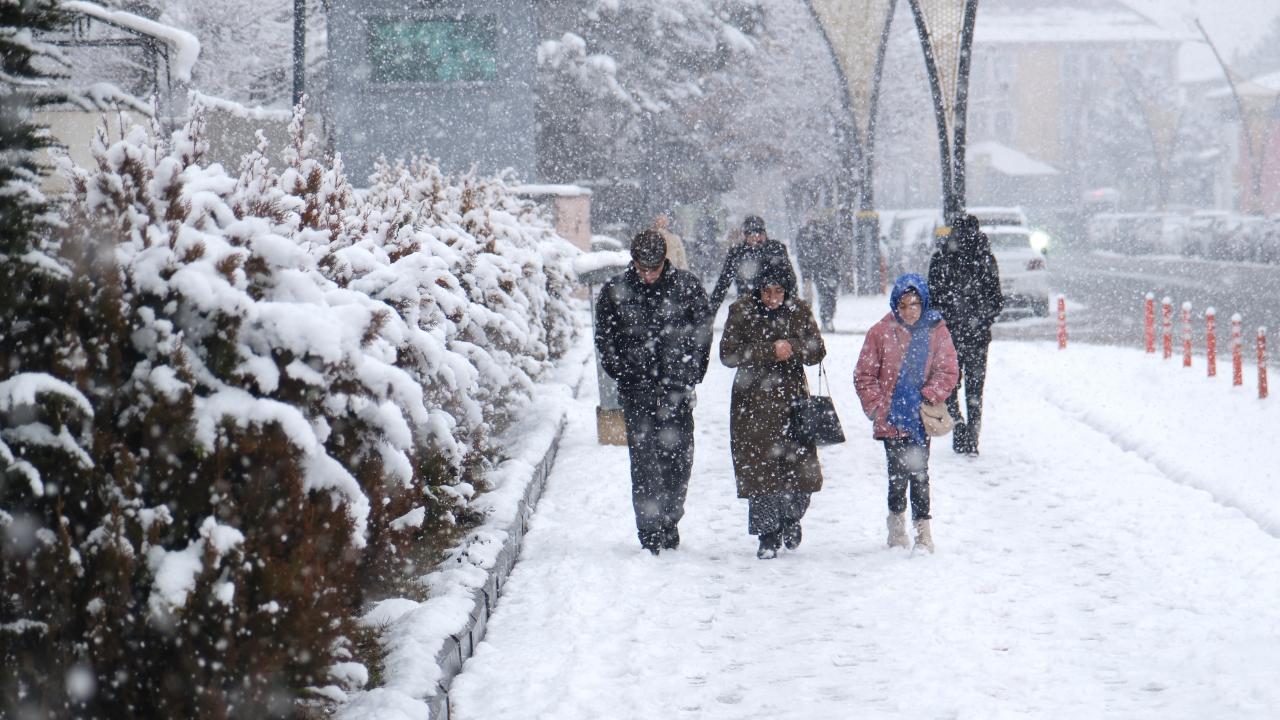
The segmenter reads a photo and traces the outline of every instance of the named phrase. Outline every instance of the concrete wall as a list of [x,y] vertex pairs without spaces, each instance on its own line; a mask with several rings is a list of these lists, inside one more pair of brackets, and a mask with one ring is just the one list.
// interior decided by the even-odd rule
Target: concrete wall
[[[535,9],[528,0],[431,0],[410,4],[397,0],[332,0],[329,18],[329,43],[336,150],[341,152],[355,185],[362,185],[378,156],[403,157],[418,151],[439,159],[444,172],[465,172],[475,165],[481,172],[492,173],[511,166],[526,182],[535,179],[535,146],[534,103],[537,39]],[[492,80],[436,82],[375,82],[371,63],[370,24],[381,19],[452,19],[460,17],[492,17],[498,24],[498,66]]]

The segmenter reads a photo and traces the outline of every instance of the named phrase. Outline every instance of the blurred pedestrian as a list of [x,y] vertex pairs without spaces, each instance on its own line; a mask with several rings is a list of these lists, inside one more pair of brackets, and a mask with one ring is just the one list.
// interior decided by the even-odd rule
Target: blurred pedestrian
[[841,269],[846,263],[836,232],[834,220],[831,213],[814,214],[801,228],[793,245],[803,281],[816,287],[818,297],[821,325],[823,332],[834,332],[833,322],[839,291]]
[[596,300],[595,345],[604,371],[616,381],[623,412],[630,459],[633,503],[640,545],[657,556],[661,549],[676,549],[680,543],[678,524],[682,517],[694,451],[693,417],[694,387],[703,380],[708,364],[711,338],[706,293],[693,275],[677,268],[666,259],[666,244],[658,231],[646,230],[636,235],[631,244],[632,262],[628,269],[605,282]]
[[665,213],[660,213],[654,218],[653,227],[663,238],[666,244],[666,258],[677,268],[683,270],[690,270],[688,255],[682,238],[670,230],[670,216]]
[[952,335],[957,352],[964,393],[964,414],[959,403],[960,384],[948,397],[947,406],[956,422],[952,440],[955,453],[977,455],[982,416],[982,403],[992,325],[1003,309],[1004,303],[997,262],[991,251],[989,239],[981,230],[978,219],[973,215],[966,215],[957,222],[953,231],[943,239],[930,261],[928,280],[935,306],[941,313]]
[[855,369],[854,383],[863,411],[873,422],[873,436],[885,444],[889,485],[887,526],[889,547],[907,547],[906,514],[909,494],[917,549],[934,551],[930,525],[931,505],[928,467],[930,444],[920,413],[921,403],[937,404],[948,398],[958,379],[956,351],[943,316],[931,308],[929,286],[921,275],[909,274],[897,278],[890,296],[890,311],[868,331]]
[[786,431],[793,399],[809,396],[804,365],[816,365],[826,356],[825,346],[809,305],[794,295],[794,276],[779,264],[764,268],[753,291],[731,304],[720,346],[720,357],[725,366],[737,368],[732,389],[730,428],[732,454],[738,497],[748,499],[748,531],[759,538],[757,558],[773,559],[782,545],[792,550],[800,545],[802,534],[800,523],[808,507],[811,494],[821,489],[822,476],[815,445],[800,445],[789,438]]
[[757,287],[757,278],[765,268],[775,266],[790,275],[790,287],[795,287],[795,273],[785,246],[767,236],[763,219],[753,214],[744,219],[742,226],[743,242],[730,248],[721,272],[710,299],[710,311],[713,316],[724,301],[731,284],[735,285],[739,298],[752,296]]
[[690,269],[704,284],[714,273],[719,264],[720,252],[717,221],[711,213],[705,211],[699,219],[691,242],[686,244],[690,263]]

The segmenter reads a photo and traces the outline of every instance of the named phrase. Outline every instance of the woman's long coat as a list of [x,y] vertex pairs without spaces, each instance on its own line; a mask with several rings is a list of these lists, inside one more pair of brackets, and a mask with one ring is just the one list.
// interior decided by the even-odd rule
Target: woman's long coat
[[[723,364],[737,369],[732,390],[731,413],[731,447],[739,497],[746,498],[790,491],[813,493],[821,489],[822,475],[815,447],[798,445],[787,438],[786,430],[793,398],[806,397],[809,393],[803,365],[815,365],[825,357],[825,346],[809,305],[799,299],[789,298],[775,311],[766,311],[753,292],[731,304],[720,346],[720,356]],[[772,343],[781,339],[790,340],[793,350],[792,358],[784,362],[777,361]]]

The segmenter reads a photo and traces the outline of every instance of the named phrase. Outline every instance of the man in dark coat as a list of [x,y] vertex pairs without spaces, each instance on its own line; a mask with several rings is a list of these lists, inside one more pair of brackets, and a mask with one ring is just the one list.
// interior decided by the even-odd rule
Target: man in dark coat
[[841,270],[846,263],[836,232],[836,228],[831,219],[815,216],[803,225],[794,243],[797,260],[804,281],[813,283],[817,290],[822,332],[834,332],[833,320],[836,308]]
[[780,242],[768,238],[763,219],[753,214],[745,218],[742,226],[743,242],[730,248],[718,280],[710,298],[710,314],[714,316],[723,302],[731,284],[736,284],[738,297],[752,296],[757,287],[757,279],[766,266],[775,266],[790,276],[790,286],[795,287],[795,273],[786,249]]
[[711,338],[706,294],[698,280],[689,272],[675,268],[665,260],[665,239],[653,229],[636,234],[631,247],[632,264],[627,270],[607,281],[600,291],[595,308],[596,349],[606,374],[616,380],[627,432],[636,523],[641,546],[656,555],[662,549],[675,549],[679,543],[678,524],[682,516],[692,463],[694,443],[692,410],[695,386],[702,381],[707,369]]
[[[991,251],[988,237],[980,230],[978,218],[966,214],[930,258],[928,283],[936,308],[942,313],[957,350],[961,380],[946,402],[956,423],[953,433],[953,451],[977,456],[982,410],[982,397],[992,325],[1004,306],[997,263]],[[958,396],[961,384],[964,389],[966,412],[961,415]]]

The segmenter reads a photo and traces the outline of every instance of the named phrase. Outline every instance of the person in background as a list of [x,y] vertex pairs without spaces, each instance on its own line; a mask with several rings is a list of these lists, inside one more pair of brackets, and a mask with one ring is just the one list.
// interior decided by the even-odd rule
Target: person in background
[[653,227],[662,237],[666,244],[667,251],[666,259],[679,270],[690,270],[688,255],[682,238],[670,230],[670,216],[665,213],[660,213],[654,218]]
[[699,219],[693,237],[693,241],[687,245],[690,263],[690,269],[701,281],[705,281],[713,275],[719,262],[720,252],[718,237],[718,225],[715,217],[709,212],[704,212]]
[[652,229],[637,234],[631,244],[632,263],[628,269],[605,282],[596,300],[595,345],[604,371],[616,381],[625,422],[630,461],[633,503],[640,546],[657,556],[662,549],[675,550],[680,542],[678,524],[683,515],[694,450],[694,425],[692,413],[695,386],[702,381],[708,365],[711,339],[706,293],[693,275],[677,268],[666,259],[667,247],[661,235]]
[[780,242],[768,238],[763,220],[759,216],[749,215],[744,220],[742,226],[743,242],[730,248],[721,272],[710,298],[710,312],[713,317],[723,302],[731,284],[736,286],[739,298],[752,296],[757,287],[757,278],[766,268],[775,267],[788,274],[790,287],[795,288],[795,273],[786,249]]
[[890,311],[868,331],[854,371],[854,386],[864,412],[873,422],[873,436],[885,445],[888,475],[888,547],[908,546],[905,516],[909,495],[917,549],[933,552],[934,544],[931,533],[931,504],[928,467],[930,443],[920,416],[920,403],[938,404],[950,395],[958,379],[956,352],[948,327],[939,313],[931,308],[929,286],[921,275],[907,273],[896,280],[890,296]]
[[765,267],[753,292],[732,303],[720,345],[720,358],[727,367],[737,368],[732,389],[730,426],[732,454],[738,497],[748,499],[748,531],[759,539],[757,558],[775,558],[780,547],[797,548],[802,540],[801,521],[809,505],[811,494],[822,489],[822,475],[815,445],[799,445],[786,435],[792,400],[809,396],[804,366],[818,364],[827,354],[809,304],[794,296],[794,277],[779,266]]
[[837,303],[841,269],[845,262],[832,217],[828,214],[815,214],[801,227],[794,244],[797,261],[804,282],[813,284],[817,290],[822,331],[834,332],[833,321]]
[[989,241],[974,215],[966,215],[957,222],[953,232],[946,236],[931,258],[928,274],[928,281],[936,308],[940,311],[954,339],[964,391],[965,413],[961,413],[958,386],[947,399],[947,406],[956,423],[952,437],[953,450],[958,453],[977,456],[982,417],[982,404],[992,326],[1003,309],[1003,299],[997,262],[991,251]]

